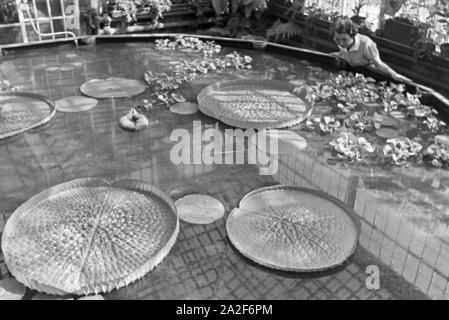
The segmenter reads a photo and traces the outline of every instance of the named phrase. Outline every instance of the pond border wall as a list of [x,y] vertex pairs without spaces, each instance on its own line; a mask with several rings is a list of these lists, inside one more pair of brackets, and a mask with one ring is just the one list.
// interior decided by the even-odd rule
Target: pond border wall
[[[403,212],[391,212],[386,204],[373,193],[359,184],[359,180],[357,176],[339,171],[327,165],[324,158],[319,159],[303,152],[292,155],[282,155],[278,157],[279,163],[279,170],[274,177],[279,183],[302,186],[321,190],[343,201],[352,207],[360,219],[362,229],[360,242],[362,246],[426,295],[434,299],[449,299],[449,226],[445,223],[440,223],[437,230],[432,234],[424,231],[415,224],[412,218],[423,214],[423,212],[417,212],[410,215]],[[153,41],[160,38],[172,38],[180,35],[197,37],[203,40],[213,40],[218,43],[241,48],[263,50],[267,52],[282,53],[302,59],[307,59],[326,64],[332,69],[334,58],[326,53],[267,42],[218,37],[200,36],[189,34],[161,34],[132,34],[109,36],[95,36],[95,42],[100,43],[129,42],[140,41]],[[419,88],[425,92],[424,98],[432,102],[434,106],[446,112],[449,112],[449,101],[442,95],[427,87],[413,83],[406,87],[411,90]],[[11,50],[19,50],[42,46],[62,44],[71,40],[61,40],[48,43],[36,43],[28,45],[10,46],[1,48],[3,54],[7,54]],[[374,71],[362,68],[357,71],[381,80],[392,80]]]

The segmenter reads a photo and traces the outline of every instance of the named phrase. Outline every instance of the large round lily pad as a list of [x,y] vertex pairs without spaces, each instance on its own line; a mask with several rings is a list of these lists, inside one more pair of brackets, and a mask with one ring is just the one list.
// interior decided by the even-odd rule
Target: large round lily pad
[[140,181],[126,180],[110,183],[104,180],[88,178],[70,181],[45,190],[34,196],[18,208],[9,219],[4,230],[1,244],[6,264],[11,273],[22,283],[30,288],[50,294],[62,295],[69,294],[85,295],[102,292],[107,292],[124,286],[143,276],[161,262],[175,242],[179,228],[179,223],[174,204],[168,196],[157,188]]
[[256,190],[245,196],[241,201],[238,208],[234,209],[229,215],[226,226],[229,238],[234,246],[244,255],[258,263],[273,268],[288,271],[319,271],[340,265],[354,253],[357,246],[360,229],[354,213],[340,201],[323,193],[313,190],[291,186],[273,186]]
[[266,129],[275,128],[284,128],[298,124],[307,118],[310,114],[312,110],[312,106],[307,102],[306,95],[307,93],[305,88],[299,88],[299,91],[295,91],[295,86],[288,82],[269,80],[243,79],[245,80],[231,80],[218,82],[202,90],[198,96],[199,108],[204,114],[217,119],[229,125],[237,127],[246,128]]
[[141,81],[132,79],[112,77],[105,79],[93,79],[88,81],[81,85],[80,89],[83,94],[87,96],[99,99],[104,98],[109,98],[130,97],[138,95],[144,92],[146,88],[145,84]]
[[2,92],[0,95],[0,139],[10,137],[44,124],[48,122],[55,115],[55,108],[53,104],[43,96],[37,94],[21,92]]
[[98,102],[96,99],[86,97],[82,96],[71,96],[69,97],[65,97],[54,102],[57,110],[63,112],[77,112],[86,111],[91,109],[97,106]]

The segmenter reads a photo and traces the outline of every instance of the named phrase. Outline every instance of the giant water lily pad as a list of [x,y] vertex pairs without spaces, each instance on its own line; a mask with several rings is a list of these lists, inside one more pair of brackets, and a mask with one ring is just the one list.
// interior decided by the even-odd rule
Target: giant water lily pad
[[50,294],[62,295],[69,294],[85,295],[102,292],[107,292],[124,286],[143,276],[161,262],[174,244],[179,228],[179,224],[175,207],[169,196],[151,185],[136,180],[123,180],[112,183],[99,179],[80,179],[64,183],[45,190],[34,196],[18,208],[9,219],[4,229],[1,244],[3,254],[9,270],[21,283],[33,289]]
[[138,95],[144,92],[146,88],[144,83],[141,81],[132,79],[113,77],[105,79],[93,79],[88,81],[81,85],[80,89],[83,94],[90,97],[99,99],[104,98],[109,98],[130,97]]
[[65,97],[54,102],[57,110],[63,112],[77,112],[86,111],[91,109],[97,106],[98,102],[96,99],[86,97],[82,96],[71,96],[69,97]]
[[245,79],[243,80],[232,80],[219,82],[202,90],[198,96],[199,108],[204,114],[217,119],[229,125],[237,127],[246,128],[266,129],[275,128],[282,128],[295,125],[306,119],[311,113],[312,107],[305,98],[307,93],[306,89],[302,88],[296,93],[295,86],[287,82],[268,80]]
[[223,217],[225,209],[222,203],[218,200],[212,197],[207,195],[196,194],[192,194],[184,197],[176,201],[175,204],[178,213],[181,220],[194,224],[207,224],[212,223],[217,220]]
[[354,253],[357,247],[360,228],[354,213],[340,201],[325,194],[314,190],[290,186],[272,186],[253,191],[244,197],[237,208],[230,213],[226,225],[228,236],[234,246],[244,255],[258,263],[273,268],[288,271],[320,271],[340,265]]
[[10,137],[47,123],[55,115],[55,108],[53,104],[43,96],[35,94],[22,92],[2,92],[0,95],[0,139]]

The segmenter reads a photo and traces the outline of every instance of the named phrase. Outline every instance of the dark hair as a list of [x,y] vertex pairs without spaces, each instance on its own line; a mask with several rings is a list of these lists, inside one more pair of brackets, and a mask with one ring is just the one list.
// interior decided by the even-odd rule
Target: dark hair
[[342,18],[335,21],[332,30],[333,30],[333,34],[338,33],[345,33],[349,35],[350,37],[354,37],[358,34],[358,29],[356,25],[348,18]]

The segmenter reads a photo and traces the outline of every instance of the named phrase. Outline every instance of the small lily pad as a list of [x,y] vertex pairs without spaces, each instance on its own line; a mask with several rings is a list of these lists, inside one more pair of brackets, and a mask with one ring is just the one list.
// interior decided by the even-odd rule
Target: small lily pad
[[376,131],[376,135],[382,138],[387,139],[397,138],[399,135],[398,131],[395,130],[390,128],[381,128],[377,130]]
[[180,102],[182,103],[177,103],[173,105],[170,107],[170,111],[177,114],[186,115],[192,114],[196,113],[199,109],[198,104],[190,102]]
[[26,291],[26,287],[15,279],[13,278],[8,278],[0,280],[0,300],[21,300],[24,296]]
[[180,219],[186,222],[194,224],[209,224],[214,222],[217,220],[222,218],[225,212],[225,209],[222,203],[218,200],[212,197],[207,195],[197,194],[191,194],[177,200],[175,203],[176,208]]

